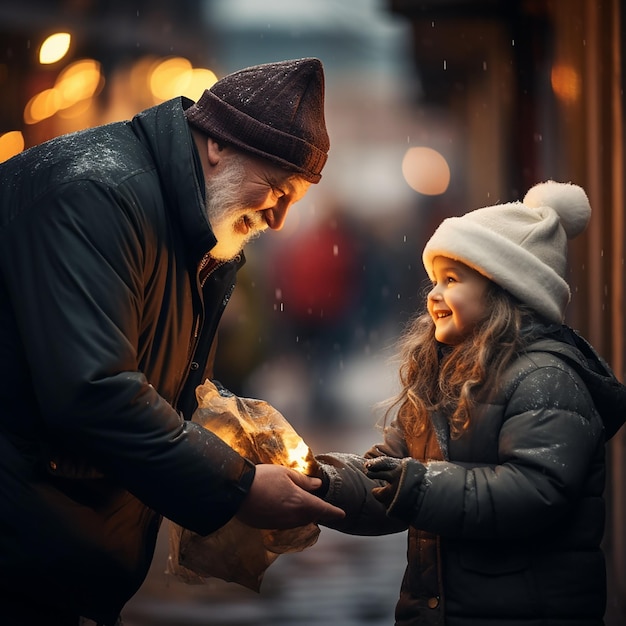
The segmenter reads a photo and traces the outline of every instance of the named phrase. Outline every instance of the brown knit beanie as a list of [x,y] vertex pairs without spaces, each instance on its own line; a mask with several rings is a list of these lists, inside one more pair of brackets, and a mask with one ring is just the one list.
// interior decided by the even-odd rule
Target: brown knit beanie
[[324,77],[322,63],[314,57],[253,66],[227,75],[205,91],[198,101],[185,111],[188,122],[211,137],[270,160],[300,174],[309,182],[316,183],[320,180],[322,168],[326,162],[329,144],[324,115]]

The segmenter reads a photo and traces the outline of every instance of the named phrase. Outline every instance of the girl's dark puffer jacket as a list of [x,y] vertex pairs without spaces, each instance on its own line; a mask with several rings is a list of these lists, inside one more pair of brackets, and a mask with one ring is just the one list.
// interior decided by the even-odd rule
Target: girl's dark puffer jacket
[[401,458],[409,456],[424,461],[428,469],[422,482],[413,486],[418,495],[409,520],[399,521],[370,495],[375,484],[363,475],[363,457],[339,454],[319,455],[331,483],[325,499],[347,510],[347,518],[335,527],[346,533],[376,535],[408,528],[408,562],[396,611],[397,626],[602,626],[606,598],[604,557],[600,546],[604,528],[605,439],[613,435],[626,417],[626,393],[607,366],[584,340],[565,327],[552,336],[537,341],[509,367],[500,386],[475,408],[469,430],[451,441],[441,428],[432,427],[416,441],[407,441],[397,421],[385,429],[384,442],[367,452],[366,459],[383,455]]
[[0,483],[0,593],[13,597],[35,586],[42,603],[109,623],[139,587],[149,568],[162,514],[201,535],[214,531],[235,515],[255,469],[220,440],[189,421],[196,404],[195,389],[211,371],[205,370],[217,325],[233,289],[238,263],[225,263],[206,276],[202,272],[205,256],[216,242],[205,215],[203,171],[182,110],[192,102],[179,98],[146,110],[128,122],[115,123],[61,137],[26,151],[0,166]]

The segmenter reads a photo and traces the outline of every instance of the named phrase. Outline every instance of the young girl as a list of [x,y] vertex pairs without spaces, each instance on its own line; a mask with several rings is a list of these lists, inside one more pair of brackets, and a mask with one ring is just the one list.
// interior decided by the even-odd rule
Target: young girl
[[605,565],[600,545],[604,527],[605,441],[620,427],[626,414],[626,391],[586,341],[561,323],[571,294],[565,278],[567,240],[584,231],[592,211],[581,187],[549,181],[531,188],[524,201],[484,208],[443,221],[423,250],[423,261],[432,283],[425,313],[416,318],[403,337],[400,370],[401,392],[392,404],[396,413],[384,432],[384,441],[361,456],[335,453],[317,456],[325,473],[326,500],[346,510],[346,519],[332,527],[351,534],[376,535],[408,529],[408,562],[396,611],[396,625],[495,626],[601,626],[605,609]]

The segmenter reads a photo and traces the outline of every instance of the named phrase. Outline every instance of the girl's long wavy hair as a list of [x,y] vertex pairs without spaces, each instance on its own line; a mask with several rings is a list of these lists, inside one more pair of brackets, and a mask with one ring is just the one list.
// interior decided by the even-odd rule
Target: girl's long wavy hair
[[397,407],[397,418],[407,436],[417,436],[423,433],[428,422],[429,412],[440,411],[447,415],[452,438],[457,438],[469,427],[472,408],[481,391],[495,388],[503,370],[520,350],[529,342],[535,314],[492,281],[485,294],[488,315],[461,344],[446,347],[435,340],[435,326],[429,314],[425,312],[414,318],[409,324],[400,338],[398,354],[401,391],[386,404],[385,422]]

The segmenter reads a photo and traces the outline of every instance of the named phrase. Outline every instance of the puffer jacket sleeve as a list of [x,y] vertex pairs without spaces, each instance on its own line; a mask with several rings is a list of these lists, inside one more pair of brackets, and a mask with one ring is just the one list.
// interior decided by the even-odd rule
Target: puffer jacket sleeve
[[29,367],[42,420],[42,438],[71,450],[78,450],[104,472],[156,511],[199,533],[208,533],[225,523],[235,513],[246,491],[241,486],[251,482],[254,468],[218,438],[182,418],[139,371],[137,347],[141,344],[143,298],[151,277],[145,270],[154,265],[145,257],[160,254],[160,241],[145,242],[146,233],[155,231],[147,216],[136,208],[142,204],[158,204],[158,184],[109,186],[79,179],[54,188],[54,193],[38,198],[30,210],[17,214],[5,230],[0,257],[6,271],[6,283]]
[[457,462],[432,462],[427,464],[427,471],[410,523],[420,529],[451,537],[505,539],[531,536],[566,515],[579,498],[589,474],[598,447],[603,445],[602,427],[587,390],[575,372],[549,355],[538,355],[536,359],[545,361],[516,376],[502,406],[478,406],[475,420],[502,420],[501,427],[497,428],[497,462],[489,465]]

